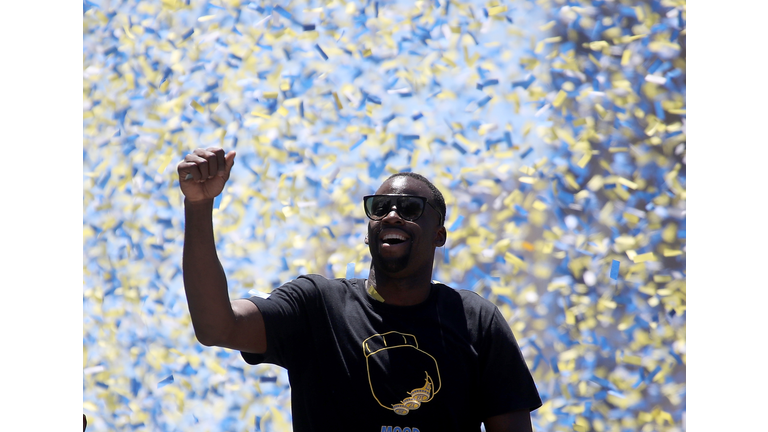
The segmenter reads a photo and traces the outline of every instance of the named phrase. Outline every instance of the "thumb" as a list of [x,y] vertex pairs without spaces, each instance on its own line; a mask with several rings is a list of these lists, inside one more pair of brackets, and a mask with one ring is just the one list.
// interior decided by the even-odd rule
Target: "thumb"
[[225,157],[226,171],[228,177],[229,175],[234,164],[234,161],[236,156],[236,152],[234,151],[230,151]]

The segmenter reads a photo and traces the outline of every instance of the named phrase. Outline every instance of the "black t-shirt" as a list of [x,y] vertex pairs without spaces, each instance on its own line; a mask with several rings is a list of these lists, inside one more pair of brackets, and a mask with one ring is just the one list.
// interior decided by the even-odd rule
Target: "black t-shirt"
[[249,364],[271,363],[287,368],[292,392],[292,410],[294,431],[337,431],[374,432],[398,430],[416,432],[447,431],[479,431],[482,419],[520,409],[534,410],[542,404],[533,380],[509,326],[496,306],[471,291],[453,289],[441,284],[433,284],[427,300],[415,306],[394,306],[374,300],[366,291],[364,279],[327,279],[318,275],[308,275],[289,282],[277,289],[266,299],[256,297],[249,299],[258,306],[264,318],[267,337],[267,352],[263,354],[241,353]]

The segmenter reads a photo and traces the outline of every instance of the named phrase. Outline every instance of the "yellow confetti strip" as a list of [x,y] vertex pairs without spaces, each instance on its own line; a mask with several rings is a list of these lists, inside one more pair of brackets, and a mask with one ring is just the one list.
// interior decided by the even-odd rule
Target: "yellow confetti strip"
[[557,95],[553,102],[553,107],[558,107],[565,101],[567,97],[567,93],[562,90],[560,90]]
[[655,255],[651,252],[643,254],[637,255],[631,260],[636,263],[640,263],[648,261],[655,261],[656,259]]
[[332,93],[336,104],[337,109],[341,110],[343,107],[341,102],[336,92],[334,92]]
[[503,5],[499,6],[491,7],[488,11],[489,16],[494,16],[507,12],[507,7],[506,5]]
[[191,102],[191,106],[197,111],[200,113],[204,113],[205,111],[204,107],[200,105],[197,101],[193,100]]

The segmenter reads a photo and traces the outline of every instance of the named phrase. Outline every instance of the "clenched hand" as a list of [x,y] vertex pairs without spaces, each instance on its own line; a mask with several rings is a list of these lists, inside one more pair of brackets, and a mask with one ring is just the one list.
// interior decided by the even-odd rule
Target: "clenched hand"
[[225,154],[223,149],[215,147],[204,149],[198,148],[184,158],[177,166],[180,187],[188,202],[193,202],[213,199],[221,193],[225,184],[229,178],[231,169],[234,164],[235,150]]

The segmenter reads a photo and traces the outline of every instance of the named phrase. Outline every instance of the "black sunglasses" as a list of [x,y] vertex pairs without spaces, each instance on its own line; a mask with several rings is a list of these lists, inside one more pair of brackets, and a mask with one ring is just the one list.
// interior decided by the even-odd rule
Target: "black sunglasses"
[[369,195],[363,197],[364,208],[367,217],[372,220],[377,221],[382,219],[391,212],[393,205],[397,214],[403,219],[407,221],[415,221],[422,215],[426,204],[430,205],[440,216],[440,227],[443,223],[443,215],[425,197],[410,195]]

